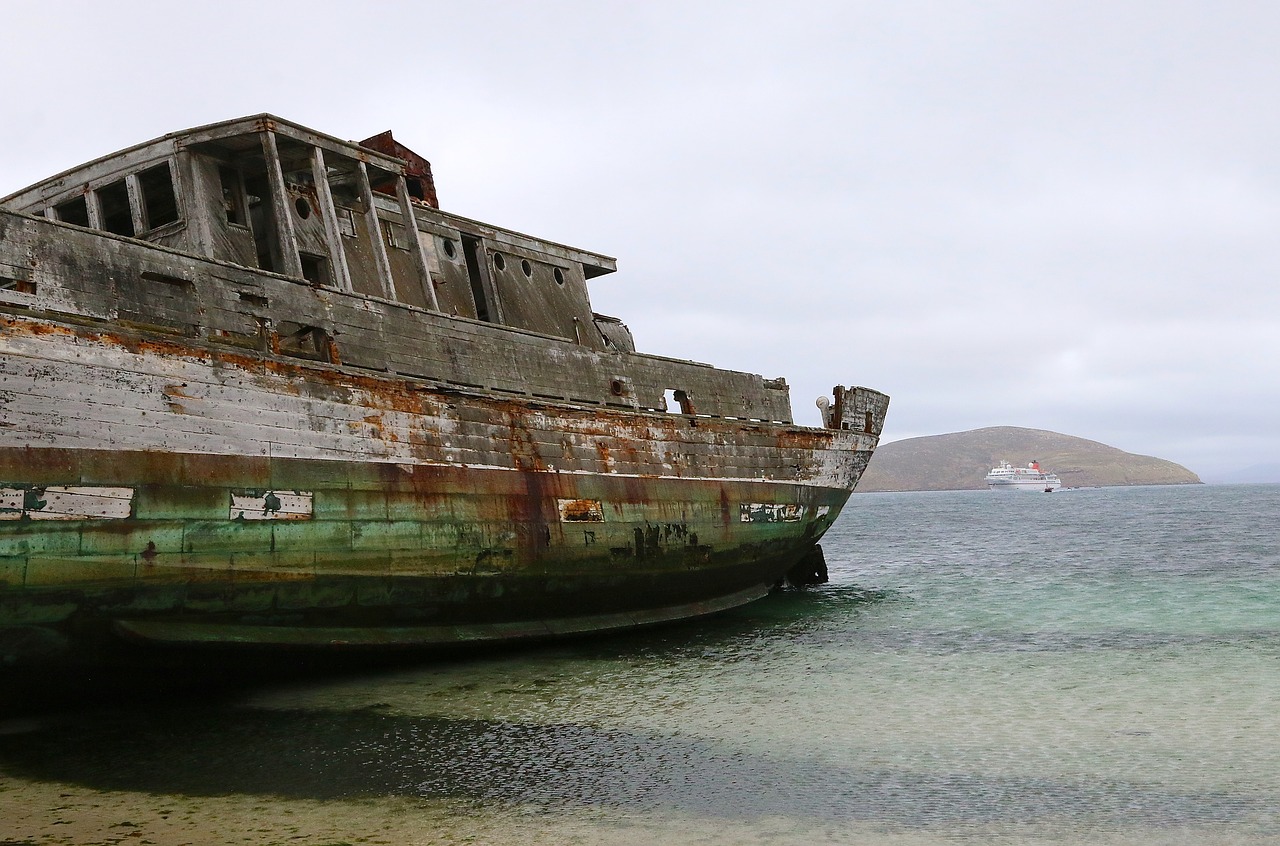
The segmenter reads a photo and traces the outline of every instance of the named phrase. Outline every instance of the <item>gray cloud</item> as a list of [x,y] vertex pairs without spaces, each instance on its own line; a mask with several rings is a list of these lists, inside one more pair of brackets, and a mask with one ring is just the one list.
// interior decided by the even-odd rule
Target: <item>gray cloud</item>
[[798,418],[815,423],[811,400],[838,382],[872,385],[894,395],[888,438],[1011,424],[1053,429],[1178,461],[1207,476],[1280,457],[1280,387],[1274,374],[1280,340],[1280,112],[1273,107],[1280,76],[1280,10],[1264,3],[1121,2],[685,3],[388,3],[360,9],[332,2],[226,3],[207,9],[71,2],[10,11],[11,67],[22,69],[23,85],[9,87],[0,194],[83,161],[172,130],[267,110],[339,136],[357,138],[388,128],[434,162],[443,204],[452,211],[619,256],[621,272],[593,283],[597,309],[626,319],[644,349],[790,379]]

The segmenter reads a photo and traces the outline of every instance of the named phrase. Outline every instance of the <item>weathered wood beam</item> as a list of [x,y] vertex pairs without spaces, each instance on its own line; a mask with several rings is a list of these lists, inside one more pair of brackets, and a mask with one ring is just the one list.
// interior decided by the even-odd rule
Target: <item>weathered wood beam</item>
[[328,177],[323,150],[319,147],[313,145],[311,158],[312,174],[324,224],[330,261],[338,288],[347,292],[353,291],[350,274]]
[[104,228],[103,221],[103,216],[99,199],[96,190],[85,191],[85,197],[89,227],[100,230]]
[[125,178],[126,191],[128,199],[134,235],[138,235],[150,229],[145,214],[145,207],[140,182],[136,173],[130,173]]
[[430,274],[430,263],[418,231],[415,215],[408,191],[406,180],[402,175],[396,178],[396,189],[406,236],[411,242],[410,248],[421,283],[425,291],[430,309],[434,311],[440,311],[438,300]]
[[386,249],[386,242],[381,228],[367,167],[364,161],[357,161],[358,186],[365,210],[365,217],[370,243],[384,297],[390,300],[396,300],[390,264]]
[[285,186],[280,156],[274,132],[266,131],[260,136],[265,158],[276,236],[271,253],[280,260],[276,270],[289,276],[302,277],[303,272]]

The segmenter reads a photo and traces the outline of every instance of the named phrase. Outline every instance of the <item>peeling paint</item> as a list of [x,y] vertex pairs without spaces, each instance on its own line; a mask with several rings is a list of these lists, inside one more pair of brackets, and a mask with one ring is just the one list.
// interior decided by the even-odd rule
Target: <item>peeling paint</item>
[[764,523],[797,522],[802,519],[804,510],[802,506],[795,504],[743,503],[740,506],[740,518],[742,523]]
[[304,491],[279,491],[269,490],[260,492],[248,491],[240,493],[232,493],[229,514],[229,519],[254,521],[265,520],[310,520],[313,515],[313,493]]
[[0,520],[98,520],[103,519],[118,520],[127,519],[131,514],[134,492],[132,488],[83,486],[51,486],[47,487],[0,487]]
[[558,506],[561,522],[584,522],[595,523],[604,522],[604,515],[601,502],[597,500],[579,499],[558,499]]

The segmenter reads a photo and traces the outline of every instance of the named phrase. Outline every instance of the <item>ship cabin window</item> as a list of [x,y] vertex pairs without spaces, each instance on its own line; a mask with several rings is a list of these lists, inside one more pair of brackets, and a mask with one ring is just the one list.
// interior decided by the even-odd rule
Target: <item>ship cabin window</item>
[[466,263],[477,316],[479,320],[491,322],[495,319],[490,310],[485,282],[481,269],[482,255],[480,239],[463,234],[462,242],[466,258]]
[[871,411],[865,411],[864,428],[864,433],[874,433],[874,419]]
[[222,196],[222,200],[227,223],[240,226],[247,226],[243,198],[238,171],[228,166],[219,166],[218,171]]
[[332,282],[328,270],[328,262],[326,257],[299,251],[299,257],[302,267],[302,276],[315,286],[331,286]]
[[95,227],[114,234],[132,237],[179,222],[181,218],[170,162],[165,161],[137,173],[96,188],[88,193],[68,199],[55,205],[48,216],[61,221],[84,227]]
[[686,391],[678,389],[664,391],[663,399],[664,409],[669,412],[690,415],[694,414],[694,409],[690,397]]
[[167,161],[153,167],[142,171],[137,175],[143,206],[143,217],[149,229],[155,229],[179,221],[178,208],[169,164]]
[[342,162],[330,163],[327,167],[327,179],[335,206],[362,214],[367,211],[360,185],[360,179],[358,171],[353,165]]
[[244,175],[245,202],[248,221],[257,246],[257,262],[260,269],[275,272],[275,265],[272,255],[270,234],[274,225],[274,216],[269,203],[263,199],[270,196],[270,188],[264,172]]
[[287,356],[312,360],[329,362],[331,358],[330,337],[322,328],[286,321],[282,321],[277,327],[277,335],[280,353]]
[[86,197],[82,195],[69,200],[55,206],[56,215],[58,220],[78,226],[86,227],[90,226]]
[[36,283],[28,279],[21,279],[0,275],[0,292],[8,291],[25,294],[36,294]]
[[136,235],[126,182],[122,179],[100,188],[96,192],[101,211],[102,228],[110,233],[131,237]]

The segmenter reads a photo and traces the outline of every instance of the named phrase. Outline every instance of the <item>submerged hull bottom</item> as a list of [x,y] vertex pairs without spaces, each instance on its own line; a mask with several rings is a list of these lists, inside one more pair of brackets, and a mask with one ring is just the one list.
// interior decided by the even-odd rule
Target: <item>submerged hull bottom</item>
[[422,648],[516,641],[529,641],[627,629],[706,616],[742,605],[760,598],[768,592],[768,586],[759,585],[724,596],[702,601],[633,611],[520,621],[443,625],[396,626],[292,626],[187,622],[179,620],[116,620],[111,628],[127,640],[158,644],[193,646],[321,647],[344,648]]
[[[75,607],[69,617],[52,626],[11,625],[0,629],[0,662],[9,667],[28,667],[47,662],[95,665],[129,663],[129,652],[139,646],[227,651],[448,651],[489,644],[528,642],[623,630],[707,616],[752,602],[768,594],[809,549],[791,553],[766,555],[751,562],[686,571],[574,576],[323,577],[305,582],[255,583],[209,582],[42,592],[21,610],[37,615],[43,609]],[[147,613],[147,606],[183,609]]]

